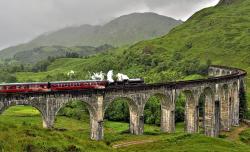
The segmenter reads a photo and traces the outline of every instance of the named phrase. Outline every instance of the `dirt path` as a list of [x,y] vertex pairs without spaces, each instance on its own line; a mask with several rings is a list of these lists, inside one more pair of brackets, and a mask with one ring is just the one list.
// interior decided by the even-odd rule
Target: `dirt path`
[[240,125],[242,126],[236,128],[231,132],[230,133],[228,137],[227,138],[227,139],[235,141],[239,140],[239,135],[240,133],[248,128],[248,126],[244,124]]
[[124,142],[117,144],[116,144],[111,147],[116,148],[118,148],[125,147],[133,145],[138,145],[147,143],[151,143],[155,141],[153,140],[142,140],[140,141],[134,141]]

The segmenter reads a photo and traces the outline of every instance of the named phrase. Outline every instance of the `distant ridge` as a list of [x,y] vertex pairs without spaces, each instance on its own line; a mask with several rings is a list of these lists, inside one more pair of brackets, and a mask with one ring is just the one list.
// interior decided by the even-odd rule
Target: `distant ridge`
[[16,46],[10,47],[1,51],[0,52],[0,59],[12,58],[16,53],[24,51],[28,51],[38,47],[45,46],[61,46],[65,47],[80,46],[91,46],[95,47],[107,44],[114,46],[119,46],[134,43],[143,40],[151,39],[157,37],[167,34],[171,29],[182,23],[182,21],[171,18],[153,13],[132,13],[134,14],[125,15],[117,18],[111,21],[104,25],[100,26],[87,25],[83,25],[76,27],[69,27],[56,31],[44,34],[39,36],[33,40],[27,43]]

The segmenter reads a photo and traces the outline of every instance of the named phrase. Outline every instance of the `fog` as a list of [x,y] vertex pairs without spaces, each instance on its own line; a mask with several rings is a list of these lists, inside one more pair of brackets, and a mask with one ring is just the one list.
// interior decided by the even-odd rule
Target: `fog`
[[64,0],[0,0],[0,49],[21,43],[26,42],[39,35],[46,32],[56,30],[64,27],[85,24],[103,24],[119,16],[135,12],[153,12],[178,19],[185,20],[189,18],[192,14],[201,9],[207,7],[212,6],[217,4],[219,0],[135,0]]

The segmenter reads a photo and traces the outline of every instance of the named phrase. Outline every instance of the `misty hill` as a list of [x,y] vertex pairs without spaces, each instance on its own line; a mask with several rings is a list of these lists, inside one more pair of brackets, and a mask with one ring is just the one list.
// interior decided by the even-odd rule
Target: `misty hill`
[[97,47],[87,46],[76,46],[72,47],[56,46],[46,46],[34,48],[30,50],[26,51],[19,52],[14,55],[13,59],[21,63],[36,63],[40,61],[45,60],[49,57],[64,57],[69,55],[70,54],[78,56],[87,56],[92,55],[98,53],[104,52],[110,49],[112,49],[114,48],[110,45],[106,45],[108,44]]
[[106,44],[109,44],[113,46],[119,46],[134,43],[139,41],[153,38],[164,35],[170,31],[174,27],[182,23],[181,21],[178,21],[172,18],[167,17],[152,13],[133,13],[133,14],[122,16],[102,26],[83,25],[78,27],[70,27],[66,28],[50,33],[41,35],[30,42],[26,44],[23,44],[5,49],[0,52],[0,59],[13,57],[17,52],[25,51],[30,50],[37,47],[46,46],[62,46],[66,47],[77,46],[98,46]]

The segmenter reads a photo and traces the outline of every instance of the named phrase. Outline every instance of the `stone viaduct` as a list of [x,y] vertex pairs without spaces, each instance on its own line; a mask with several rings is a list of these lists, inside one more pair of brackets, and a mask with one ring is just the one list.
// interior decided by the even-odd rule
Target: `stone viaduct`
[[239,94],[240,86],[244,89],[246,88],[245,78],[247,73],[243,70],[234,68],[219,66],[210,66],[208,70],[209,77],[206,79],[173,82],[157,84],[143,84],[131,86],[110,86],[102,90],[84,90],[74,91],[39,93],[19,94],[0,94],[0,113],[4,112],[9,107],[17,105],[30,105],[39,110],[42,116],[44,128],[53,128],[54,123],[57,112],[71,100],[78,100],[86,103],[90,116],[90,127],[91,133],[90,138],[93,140],[101,140],[104,136],[104,130],[103,126],[104,120],[104,115],[105,111],[112,102],[119,98],[122,98],[127,100],[129,106],[130,116],[130,130],[131,134],[141,135],[144,131],[144,119],[143,115],[144,111],[144,106],[151,96],[159,96],[161,100],[161,131],[171,133],[175,132],[175,104],[177,99],[180,94],[184,94],[186,99],[185,114],[185,131],[188,133],[197,133],[199,130],[199,123],[201,116],[199,116],[200,105],[200,101],[204,102],[203,107],[202,125],[205,135],[214,137],[218,136],[220,130],[229,131],[231,127],[239,125],[239,102],[240,104]]

